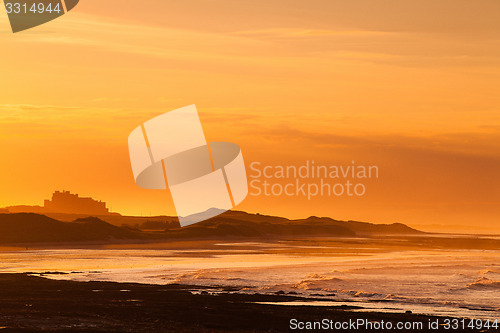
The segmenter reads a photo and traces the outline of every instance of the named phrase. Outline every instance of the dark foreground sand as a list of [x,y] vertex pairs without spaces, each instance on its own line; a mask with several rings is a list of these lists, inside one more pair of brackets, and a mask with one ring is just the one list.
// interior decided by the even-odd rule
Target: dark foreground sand
[[[257,304],[253,302],[267,302],[301,300],[302,298],[291,295],[248,295],[237,293],[237,290],[219,289],[220,293],[213,294],[214,288],[207,289],[198,294],[194,294],[190,291],[203,289],[198,286],[172,285],[165,286],[106,282],[85,282],[59,281],[22,274],[0,274],[0,332],[33,332],[37,331],[56,332],[233,332],[265,332],[290,331],[290,319],[295,318],[303,322],[327,319],[335,321],[345,321],[363,319],[396,323],[402,321],[420,321],[424,323],[424,330],[391,330],[391,332],[436,332],[425,327],[429,321],[438,318],[412,314],[362,313],[352,311],[344,307],[324,307],[268,305]],[[491,328],[490,330],[470,330],[470,332],[500,332]],[[348,332],[368,332],[364,328]],[[342,332],[342,330],[323,330],[331,332]],[[452,332],[441,327],[440,331]],[[388,330],[372,330],[376,332],[383,332]],[[465,332],[465,330],[455,330],[455,332]]]

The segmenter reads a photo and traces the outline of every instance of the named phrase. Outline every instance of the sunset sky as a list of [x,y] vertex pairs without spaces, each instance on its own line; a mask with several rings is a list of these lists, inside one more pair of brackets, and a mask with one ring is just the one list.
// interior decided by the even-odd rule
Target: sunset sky
[[121,1],[82,0],[74,10],[55,21],[12,35],[5,11],[0,9],[0,154],[0,207],[19,204],[42,205],[54,190],[67,190],[106,201],[113,211],[131,215],[173,215],[173,205],[165,192],[141,189],[135,185],[128,156],[127,137],[134,128],[157,114],[195,103],[209,141],[231,141],[240,145],[247,165],[255,161],[268,165],[300,165],[309,160],[328,165],[366,164],[379,166],[380,178],[369,182],[364,198],[325,197],[308,200],[301,197],[249,197],[236,209],[296,218],[312,215],[386,223],[469,225],[471,230],[500,229],[500,1],[427,0],[417,1],[387,0],[238,1],[208,0],[170,1],[163,0]]

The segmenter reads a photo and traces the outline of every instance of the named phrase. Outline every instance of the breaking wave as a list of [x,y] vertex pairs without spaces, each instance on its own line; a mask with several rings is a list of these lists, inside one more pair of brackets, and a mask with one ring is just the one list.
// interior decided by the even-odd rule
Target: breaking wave
[[484,277],[482,277],[467,285],[466,289],[479,290],[500,290],[500,281],[494,280],[490,280],[490,279],[483,276]]

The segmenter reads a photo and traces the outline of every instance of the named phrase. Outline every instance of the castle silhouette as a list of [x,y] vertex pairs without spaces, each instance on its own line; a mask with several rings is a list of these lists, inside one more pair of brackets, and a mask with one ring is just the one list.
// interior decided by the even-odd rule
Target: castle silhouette
[[77,214],[85,214],[104,215],[109,214],[109,210],[106,206],[105,202],[95,200],[89,197],[81,197],[77,194],[73,194],[68,191],[55,191],[52,196],[52,200],[44,200],[44,212]]

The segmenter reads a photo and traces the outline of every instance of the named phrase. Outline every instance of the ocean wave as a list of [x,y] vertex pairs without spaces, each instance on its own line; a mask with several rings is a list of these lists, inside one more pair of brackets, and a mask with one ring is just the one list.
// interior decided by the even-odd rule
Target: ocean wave
[[498,275],[500,274],[500,270],[492,269],[485,269],[480,271],[479,270],[478,274],[483,276],[488,275],[486,276],[494,275]]
[[293,285],[293,288],[298,289],[310,290],[323,291],[335,291],[335,286],[338,286],[338,284],[344,282],[344,280],[335,277],[327,276],[319,274],[310,274],[303,279],[297,283]]
[[407,301],[408,299],[408,297],[391,294],[389,294],[384,297],[385,300],[400,301]]
[[460,269],[479,269],[480,267],[468,264],[444,264],[438,263],[434,264],[424,263],[400,263],[396,265],[381,265],[374,267],[360,267],[347,269],[341,272],[346,273],[355,273],[355,274],[368,272],[372,273],[377,272],[402,271],[408,272],[417,271],[415,272],[429,271],[431,272],[444,270],[448,271],[452,270],[456,271]]
[[363,297],[367,298],[376,297],[380,297],[384,296],[383,294],[372,292],[358,291],[352,296],[359,297]]
[[210,276],[205,272],[195,272],[191,273],[186,273],[180,274],[175,277],[175,281],[180,281],[193,280],[219,280],[222,278],[211,276]]
[[210,270],[205,270],[201,270],[186,272],[179,274],[175,274],[173,278],[174,282],[181,283],[187,283],[197,281],[207,281],[207,283],[211,283],[210,281],[217,281],[221,283],[228,282],[239,282],[247,281],[242,277],[238,276],[238,274],[234,274],[235,272],[220,269]]
[[310,274],[306,276],[305,275],[304,280],[330,280],[333,278],[338,280],[342,280],[334,277],[321,274]]
[[500,281],[495,280],[491,280],[483,276],[483,277],[480,278],[471,283],[468,284],[465,289],[478,290],[500,290]]

